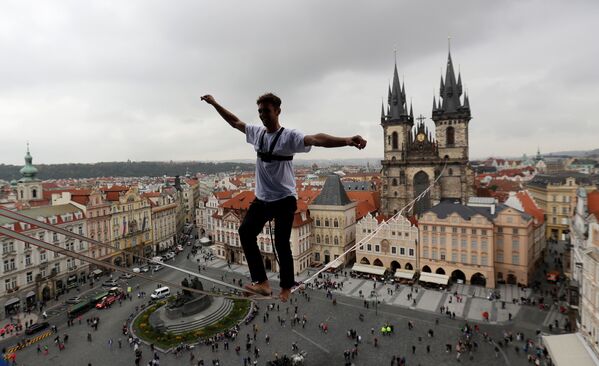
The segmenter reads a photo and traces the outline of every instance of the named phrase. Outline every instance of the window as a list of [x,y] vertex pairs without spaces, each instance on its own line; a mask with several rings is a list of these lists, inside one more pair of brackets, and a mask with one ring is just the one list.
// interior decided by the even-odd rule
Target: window
[[392,149],[398,149],[398,136],[397,132],[394,131],[392,134]]
[[375,247],[375,252],[380,252],[380,245],[376,244]]
[[442,234],[443,233],[445,232],[445,226],[441,226],[440,230]]
[[517,228],[513,228],[513,234],[516,235],[519,233],[519,229]]
[[461,246],[462,248],[466,248],[467,246],[467,239],[463,238],[461,240]]
[[321,240],[320,235],[316,235],[316,243],[319,244],[321,243]]
[[502,251],[498,251],[496,254],[496,261],[499,262],[503,262],[504,260],[504,256]]
[[519,254],[513,253],[512,256],[512,264],[519,264]]
[[453,262],[457,262],[457,252],[452,252],[451,261]]
[[400,250],[400,255],[404,256],[405,254],[405,248],[401,247]]
[[432,253],[432,259],[435,259],[436,261],[437,257],[437,250],[433,248]]
[[472,235],[476,235],[477,233],[477,229],[472,229],[471,233]]
[[483,251],[487,251],[488,249],[488,240],[487,238],[483,238],[481,241],[481,250]]
[[409,255],[410,257],[414,257],[415,253],[413,248],[410,248],[409,251]]
[[457,228],[455,227],[453,227],[452,230],[453,233],[457,233]]
[[467,253],[461,253],[461,262],[463,263],[467,263]]
[[395,247],[391,247],[391,253],[393,254],[397,254],[397,248]]
[[329,236],[327,235],[325,235],[324,239],[324,243],[327,244],[329,244]]
[[339,244],[339,240],[338,236],[335,236],[334,239],[334,244],[337,245]]
[[437,237],[438,236],[434,235],[432,237],[432,245],[436,245],[437,243]]
[[339,223],[337,219],[335,217],[334,222],[334,227],[339,227]]
[[486,254],[482,254],[481,257],[481,265],[485,265],[484,266],[488,265],[488,259]]
[[329,227],[329,219],[327,218],[325,218],[325,227]]
[[488,230],[485,229],[481,230],[481,235],[487,235],[487,231]]
[[444,235],[443,234],[440,238],[440,244],[444,246],[446,243],[446,236]]
[[371,244],[367,244],[367,251],[372,251],[372,245]]
[[428,231],[428,225],[423,225],[423,231]]
[[445,252],[441,252],[440,257],[441,260],[445,260],[446,259],[446,255]]
[[4,272],[9,272],[13,270],[15,270],[15,260],[13,257],[12,259],[6,260],[5,259],[3,263],[4,265]]
[[55,263],[54,265],[54,269],[57,274],[60,273],[60,263]]
[[497,230],[498,233],[503,233],[503,228],[502,227],[498,227]]
[[515,238],[512,239],[512,250],[519,250],[519,239],[515,237]]
[[424,248],[423,249],[423,256],[424,258],[428,258],[428,248],[426,247]]
[[32,263],[31,258],[31,254],[26,254],[25,257],[25,266],[30,266]]
[[476,238],[473,238],[471,244],[471,249],[473,250],[477,250],[478,243],[477,242]]
[[321,226],[321,223],[320,218],[317,218],[316,221],[316,226]]
[[453,146],[455,142],[455,132],[454,127],[451,127],[451,126],[446,129],[446,145],[449,146]]
[[26,278],[27,284],[29,284],[33,282],[33,276],[32,272],[27,272],[26,274]]
[[57,233],[53,233],[53,242],[55,243],[59,241],[58,235]]
[[[457,236],[452,236],[452,247],[454,248],[458,247],[457,246],[458,241]],[[466,239],[462,239],[462,243],[464,243],[463,246],[465,246]]]

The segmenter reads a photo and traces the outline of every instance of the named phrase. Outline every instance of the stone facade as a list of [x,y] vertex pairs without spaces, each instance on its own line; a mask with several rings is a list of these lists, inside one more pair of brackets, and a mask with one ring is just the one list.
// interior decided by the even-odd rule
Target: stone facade
[[417,259],[417,252],[418,228],[403,216],[393,218],[381,223],[379,228],[378,219],[368,214],[356,224],[356,241],[364,243],[356,248],[356,263],[381,266],[388,268],[393,272],[397,269],[415,270],[418,266]]
[[462,205],[458,203],[443,202],[423,214],[419,221],[420,235],[419,245],[420,271],[449,275],[455,281],[482,285],[493,288],[500,282],[529,284],[539,256],[535,255],[534,226],[533,218],[525,213],[504,205],[491,204]]
[[[468,95],[461,100],[462,91],[461,76],[456,80],[450,55],[448,59],[447,71],[445,81],[441,80],[439,103],[433,100],[433,117],[436,138],[424,123],[425,117],[416,118],[420,121],[415,126],[412,107],[408,108],[406,101],[405,85],[400,85],[396,66],[394,72],[394,78],[389,93],[387,111],[383,105],[381,116],[384,138],[384,159],[382,163],[382,211],[384,215],[391,216],[406,207],[404,214],[409,215],[418,214],[445,199],[455,200],[465,203],[472,194],[474,179],[473,172],[469,165],[469,149],[468,126],[471,118]],[[411,206],[412,200],[423,192],[442,172],[442,176],[427,195]]]

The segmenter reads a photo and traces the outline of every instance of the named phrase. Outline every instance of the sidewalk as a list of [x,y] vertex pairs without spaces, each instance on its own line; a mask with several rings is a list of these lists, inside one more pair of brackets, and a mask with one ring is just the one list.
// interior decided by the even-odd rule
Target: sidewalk
[[[396,290],[395,285],[377,283],[375,289],[372,280],[348,277],[345,277],[342,270],[336,279],[334,274],[322,274],[332,281],[343,283],[343,289],[332,290],[334,294],[375,302],[375,298],[381,303],[432,313],[436,313],[442,316],[439,312],[441,305],[447,308],[458,318],[469,320],[484,321],[483,316],[484,311],[489,313],[489,322],[492,324],[508,322],[510,312],[514,319],[522,307],[511,302],[512,298],[530,297],[530,290],[522,290],[501,284],[497,289],[502,295],[502,299],[491,301],[486,298],[490,290],[479,286],[465,285],[453,285],[450,291],[440,291],[414,286],[400,285],[400,289]],[[202,259],[201,264],[207,267],[219,269],[229,272],[233,272],[246,276],[250,275],[246,265],[233,264],[229,269],[225,260],[217,258],[207,262]],[[310,268],[296,275],[296,281],[303,281],[315,273],[316,269]],[[267,272],[268,278],[276,281],[277,273]],[[457,302],[454,292],[458,293],[461,297],[461,302]],[[501,301],[506,301],[506,308],[502,310]],[[412,292],[412,297],[409,301],[406,296]],[[373,289],[376,293],[376,297],[371,295]]]

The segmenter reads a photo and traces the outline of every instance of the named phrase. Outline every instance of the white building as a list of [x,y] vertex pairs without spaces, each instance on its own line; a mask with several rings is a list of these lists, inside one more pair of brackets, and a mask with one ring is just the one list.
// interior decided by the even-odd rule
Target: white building
[[[77,287],[79,283],[85,282],[88,271],[88,263],[42,249],[5,236],[0,235],[0,241],[3,265],[0,280],[4,285],[0,285],[0,303],[5,307],[2,316],[8,316],[20,310],[35,306],[39,300],[46,301],[71,288]],[[20,211],[19,213],[40,221],[86,236],[85,214],[82,210],[71,204],[41,207]],[[88,255],[88,244],[79,240],[70,239],[62,235],[12,220],[4,217],[0,217],[0,226],[36,238],[72,251]]]

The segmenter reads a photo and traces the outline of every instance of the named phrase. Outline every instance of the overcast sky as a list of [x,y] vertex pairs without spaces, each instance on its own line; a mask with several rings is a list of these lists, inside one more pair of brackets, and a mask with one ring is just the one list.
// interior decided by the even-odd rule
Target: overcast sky
[[473,159],[492,155],[515,156],[535,153],[538,145],[543,151],[599,148],[599,41],[599,1],[345,1],[244,1],[1,1],[0,5],[0,163],[21,165],[28,140],[36,163],[161,160],[218,160],[252,158],[252,150],[240,132],[229,127],[199,96],[208,93],[248,123],[258,124],[255,97],[269,90],[283,98],[281,124],[308,134],[322,132],[338,135],[360,134],[369,141],[366,150],[314,148],[305,158],[382,157],[381,103],[392,75],[396,48],[399,74],[405,77],[407,97],[413,100],[414,112],[430,119],[433,93],[438,94],[439,79],[447,59],[447,39],[450,34],[453,63],[461,69],[464,87],[468,90],[473,117],[470,126],[470,153]]

